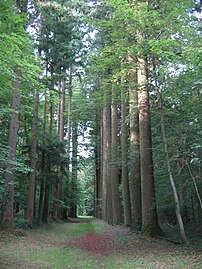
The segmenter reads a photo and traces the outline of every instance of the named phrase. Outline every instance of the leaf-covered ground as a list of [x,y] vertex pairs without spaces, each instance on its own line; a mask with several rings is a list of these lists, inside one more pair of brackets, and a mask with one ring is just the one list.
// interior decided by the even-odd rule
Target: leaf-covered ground
[[101,221],[96,220],[90,221],[90,219],[82,219],[78,220],[74,220],[70,223],[55,224],[26,232],[25,236],[16,235],[0,232],[0,269],[37,269],[56,269],[77,268],[86,269],[95,268],[99,269],[104,268],[113,269],[118,268],[122,269],[127,268],[166,269],[185,268],[202,269],[202,250],[173,244],[168,242],[163,239],[147,238],[142,238],[138,235],[133,233],[127,228],[120,226],[112,227]]

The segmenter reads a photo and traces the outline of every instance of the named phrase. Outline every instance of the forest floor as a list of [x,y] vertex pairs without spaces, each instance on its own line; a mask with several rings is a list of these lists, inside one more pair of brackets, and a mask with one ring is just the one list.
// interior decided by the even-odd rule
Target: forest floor
[[72,219],[70,223],[55,223],[25,232],[23,237],[20,231],[13,234],[0,232],[0,269],[65,269],[69,268],[80,269],[100,269],[104,268],[109,269],[125,269],[123,268],[134,269],[142,268],[151,269],[170,269],[185,268],[202,269],[202,249],[177,245],[160,238],[143,238],[139,235],[131,232],[128,228],[121,226],[113,227],[101,221],[93,219],[81,219]]

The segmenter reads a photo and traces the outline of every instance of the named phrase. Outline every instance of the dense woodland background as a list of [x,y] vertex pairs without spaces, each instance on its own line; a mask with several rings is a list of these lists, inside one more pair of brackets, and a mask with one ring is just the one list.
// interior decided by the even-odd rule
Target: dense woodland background
[[122,224],[130,226],[146,235],[165,233],[171,235],[177,226],[183,242],[187,242],[186,227],[200,227],[202,220],[202,109],[201,76],[202,72],[201,33],[201,1],[187,0],[178,1],[174,0],[129,1],[123,0],[96,1],[58,0],[54,1],[22,0],[0,0],[0,139],[0,184],[1,224],[2,228],[17,226],[23,228],[32,227],[43,222],[62,219],[67,220],[78,215],[93,215],[115,225]]

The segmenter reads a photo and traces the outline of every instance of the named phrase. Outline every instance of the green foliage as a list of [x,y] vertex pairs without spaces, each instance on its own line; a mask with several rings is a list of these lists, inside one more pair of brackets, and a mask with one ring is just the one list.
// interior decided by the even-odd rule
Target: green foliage
[[23,215],[22,217],[19,213],[19,216],[18,213],[14,219],[14,224],[16,228],[21,229],[28,229],[29,227],[28,223],[25,219]]
[[143,225],[141,229],[141,232],[142,236],[149,237],[152,235],[152,231],[151,227],[147,226],[148,225]]
[[0,41],[0,69],[2,76],[1,82],[0,86],[4,93],[11,89],[11,87],[14,77],[14,72],[17,66],[22,73],[22,81],[31,83],[35,82],[38,75],[39,69],[34,59],[32,46],[29,41],[28,35],[24,28],[24,18],[19,14],[14,14],[13,11],[11,1],[2,1],[3,5],[1,6],[2,10],[0,17],[0,32],[1,36]]
[[[27,175],[30,171],[29,165],[30,159],[29,154],[31,143],[31,134],[34,97],[34,90],[44,91],[47,96],[47,115],[50,103],[52,103],[53,115],[52,137],[46,132],[44,145],[43,131],[44,113],[44,96],[40,95],[38,133],[37,166],[36,174],[37,178],[36,201],[38,202],[40,180],[45,177],[49,178],[51,183],[50,204],[52,205],[54,197],[53,184],[59,177],[58,172],[58,166],[62,166],[62,174],[64,181],[70,176],[66,170],[66,166],[68,159],[66,155],[66,142],[61,142],[57,135],[57,120],[59,100],[59,90],[61,79],[66,78],[66,88],[69,87],[69,73],[73,73],[73,93],[71,118],[73,126],[78,126],[79,143],[83,143],[82,148],[91,149],[89,155],[92,156],[92,148],[100,139],[94,129],[96,119],[96,110],[103,106],[104,101],[110,102],[112,84],[117,94],[116,99],[120,102],[120,81],[124,74],[124,83],[128,87],[128,76],[131,65],[127,60],[128,55],[133,57],[135,69],[138,64],[137,57],[146,56],[148,63],[148,84],[151,100],[153,148],[155,180],[157,197],[157,203],[159,207],[173,204],[172,193],[168,183],[168,179],[161,140],[161,133],[159,123],[159,113],[156,86],[160,89],[162,95],[165,114],[165,124],[170,160],[176,183],[178,192],[183,190],[184,198],[182,205],[191,209],[191,199],[196,195],[187,165],[179,175],[178,159],[183,157],[191,169],[201,192],[201,124],[202,120],[201,107],[201,77],[202,69],[200,24],[192,12],[192,0],[175,1],[134,1],[120,0],[98,1],[58,1],[40,2],[31,11],[32,19],[37,21],[37,26],[34,33],[39,31],[35,46],[40,53],[40,63],[43,69],[40,74],[39,63],[35,59],[33,46],[25,28],[25,17],[20,14],[15,14],[12,8],[12,1],[1,1],[0,9],[0,71],[1,75],[0,88],[0,135],[1,139],[0,150],[0,194],[3,193],[3,178],[7,161],[7,151],[8,126],[11,112],[10,103],[16,68],[21,71],[21,104],[19,113],[20,125],[18,140],[17,158],[11,164],[15,166],[15,201],[19,201],[24,209],[26,202]],[[78,156],[78,189],[74,195],[78,202],[79,213],[92,214],[93,208],[93,188],[94,167],[91,159],[85,160],[79,151]],[[43,155],[44,153],[48,167],[41,171]],[[148,227],[142,227],[142,233],[148,236],[151,232]],[[17,217],[16,223],[27,226],[22,219]],[[61,207],[68,208],[67,204],[60,200]],[[88,143],[80,142],[81,138],[87,139]],[[68,116],[66,111],[65,116],[65,125]],[[106,100],[102,98],[106,95]]]
[[[174,1],[139,1],[111,0],[109,1],[98,1],[94,17],[91,22],[97,31],[94,44],[96,47],[95,52],[92,56],[92,65],[88,70],[96,82],[92,91],[96,91],[93,96],[98,107],[103,105],[103,95],[111,96],[112,83],[120,84],[123,74],[127,86],[129,70],[138,66],[138,57],[146,56],[147,62],[148,85],[151,103],[153,148],[155,183],[158,206],[173,206],[173,197],[168,178],[161,135],[157,88],[162,94],[167,142],[171,166],[178,193],[183,197],[181,203],[182,213],[192,219],[194,218],[191,206],[192,201],[196,196],[188,165],[196,178],[201,193],[201,124],[201,58],[201,39],[200,22],[192,11],[194,1],[186,0],[180,2]],[[187,166],[179,173],[179,158],[185,159]],[[133,58],[133,63],[128,63],[128,55]],[[187,206],[189,213],[183,213]],[[106,100],[110,102],[110,97]],[[150,233],[146,228],[146,233]]]
[[94,205],[94,166],[92,160],[88,159],[87,160],[83,160],[80,164],[78,174],[79,181],[78,184],[79,193],[78,200],[78,214],[81,215],[91,216],[93,215]]
[[49,61],[49,70],[52,74],[56,72],[60,75],[74,63],[75,63],[75,58],[79,56],[79,51],[82,46],[82,37],[83,33],[78,27],[76,20],[76,15],[73,15],[72,9],[70,8],[69,3],[58,1],[57,1],[39,5],[40,10],[41,14],[41,36],[39,36],[39,48],[44,54],[42,58],[45,62]]

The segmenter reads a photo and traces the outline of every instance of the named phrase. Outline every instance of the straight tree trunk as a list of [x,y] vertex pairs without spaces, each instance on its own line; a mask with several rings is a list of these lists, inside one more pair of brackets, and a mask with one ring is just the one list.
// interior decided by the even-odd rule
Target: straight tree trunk
[[[59,211],[59,184],[60,167],[60,163],[56,169],[57,171],[57,176],[54,181],[54,196],[55,194],[53,205],[53,219],[56,220],[57,220]],[[57,130],[58,138],[60,141],[60,122],[61,116],[60,118],[61,110],[61,81],[59,81],[58,98],[59,99],[58,102],[57,125]],[[60,148],[59,149],[60,151]]]
[[[47,158],[46,167],[46,173],[50,174],[48,175],[46,175],[45,187],[44,200],[43,208],[42,221],[46,223],[48,222],[49,214],[49,206],[50,188],[50,179],[51,167],[50,158],[50,154],[48,151],[46,158]],[[52,96],[51,89],[50,92],[50,96],[49,111],[48,128],[48,132],[49,138],[50,140],[52,136],[53,118],[53,106],[51,98]],[[52,84],[52,90],[54,87],[53,82]],[[51,76],[52,78],[52,75]]]
[[[60,205],[60,201],[62,200],[62,189],[63,185],[62,176],[62,164],[59,164],[58,169],[58,179],[56,179],[55,186],[55,201],[53,211],[53,218],[55,219],[60,218],[62,217],[62,213]],[[60,96],[61,94],[60,100],[58,112],[58,136],[60,141],[63,142],[64,140],[64,120],[65,102],[65,80],[63,79],[61,83],[61,91]]]
[[129,80],[129,97],[130,131],[130,170],[131,190],[131,194],[132,214],[133,222],[136,228],[139,229],[142,223],[142,214],[141,191],[141,186],[140,163],[140,156],[139,133],[139,119],[138,98],[137,75],[137,69],[136,64],[133,59],[129,55],[128,60],[130,65]]
[[32,140],[30,158],[30,166],[32,170],[29,175],[29,181],[28,198],[28,202],[26,215],[26,219],[30,227],[32,227],[34,219],[34,208],[35,194],[36,174],[36,156],[37,138],[38,118],[38,111],[39,97],[39,93],[37,89],[35,93],[34,108],[33,122],[32,129]]
[[13,217],[14,195],[14,167],[13,163],[15,159],[16,154],[17,136],[18,128],[19,126],[18,113],[20,102],[20,75],[21,73],[17,68],[15,72],[16,77],[15,82],[13,86],[12,102],[11,107],[12,111],[11,118],[9,126],[9,130],[8,145],[9,149],[8,158],[8,164],[5,175],[4,193],[3,200],[2,222],[2,226],[5,228],[12,228],[13,224]]
[[[60,141],[64,142],[64,122],[65,104],[65,81],[63,78],[62,83],[62,94],[61,98],[60,113],[60,120],[59,137]],[[60,200],[62,200],[63,192],[62,194],[63,186],[63,180],[62,173],[63,171],[62,164],[60,164],[59,169],[59,182],[58,195],[57,199]],[[61,218],[62,214],[61,208],[58,208],[57,216],[60,218]]]
[[64,191],[64,200],[66,208],[63,209],[63,214],[62,212],[63,218],[63,219],[67,219],[68,209],[67,211],[67,206],[69,206],[69,202],[70,188],[70,152],[71,134],[71,126],[72,122],[71,118],[72,110],[72,79],[73,75],[72,68],[70,68],[69,78],[68,93],[68,98],[67,111],[68,115],[67,124],[67,162],[66,166],[67,171],[65,184]]
[[[46,158],[45,149],[42,150],[42,154],[41,169],[42,175],[40,183],[40,193],[39,197],[38,214],[38,224],[40,224],[42,219],[43,200],[44,198],[44,184],[46,181],[46,174],[45,176],[46,170]],[[47,107],[47,99],[46,92],[45,90],[44,98],[44,102],[43,123],[42,143],[45,147],[46,143],[46,125]]]
[[112,203],[113,221],[113,225],[120,223],[121,219],[120,199],[119,194],[119,181],[118,172],[119,174],[118,167],[118,142],[117,135],[118,131],[117,116],[117,107],[115,99],[115,95],[114,88],[112,90],[111,117],[111,181],[112,199]]
[[138,59],[138,83],[139,87],[138,96],[139,118],[139,126],[140,148],[140,157],[141,179],[142,203],[142,225],[143,223],[142,231],[148,231],[153,234],[158,233],[160,229],[158,224],[158,220],[157,216],[155,196],[154,185],[153,165],[152,154],[151,127],[150,120],[150,112],[149,95],[147,87],[146,63],[145,59],[142,57]]
[[[105,103],[103,109],[103,131],[102,135],[103,139],[103,162],[102,167],[103,165],[103,170],[102,175],[103,173],[102,188],[102,214],[103,220],[107,221],[112,222],[112,214],[111,193],[111,189],[110,168],[110,143],[111,145],[110,138],[111,133],[110,122],[110,116],[111,114],[110,107],[109,103],[105,100]],[[106,99],[106,97],[105,95],[105,99]]]
[[[60,205],[59,196],[59,186],[60,168],[60,164],[59,164],[56,169],[57,175],[54,180],[54,196],[53,207],[53,211],[52,216],[54,220],[57,220],[59,212],[59,203]],[[58,139],[60,139],[60,125],[61,103],[61,81],[59,81],[58,97],[59,101],[58,103],[57,120],[57,129]],[[60,150],[60,147],[57,149]]]
[[101,177],[102,177],[101,170],[102,169],[101,164],[101,138],[101,128],[102,123],[101,110],[102,109],[98,108],[96,114],[96,135],[95,154],[95,196],[94,209],[94,213],[95,217],[100,218],[101,218],[101,193],[102,187],[101,189],[102,184]]
[[126,102],[127,92],[122,82],[121,99],[121,142],[122,162],[122,175],[123,193],[123,197],[124,217],[124,224],[128,226],[132,225],[131,224],[131,211],[130,190],[129,186],[128,167],[128,128],[126,120],[127,120],[127,100]]
[[78,163],[77,158],[78,140],[78,125],[74,124],[73,126],[72,143],[72,173],[71,184],[71,188],[70,207],[70,211],[69,216],[75,218],[77,217],[77,171]]

